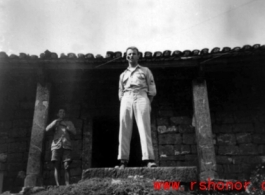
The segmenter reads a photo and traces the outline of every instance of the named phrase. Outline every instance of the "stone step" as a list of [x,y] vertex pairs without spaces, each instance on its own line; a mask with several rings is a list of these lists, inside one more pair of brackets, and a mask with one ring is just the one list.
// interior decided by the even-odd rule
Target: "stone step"
[[83,170],[82,176],[82,180],[84,180],[92,178],[103,178],[107,177],[112,178],[128,178],[137,176],[140,177],[159,180],[175,181],[186,182],[197,181],[197,167],[195,166],[191,166],[187,167],[158,167],[154,168],[140,167],[128,167],[124,169],[108,168],[92,168],[85,170]]

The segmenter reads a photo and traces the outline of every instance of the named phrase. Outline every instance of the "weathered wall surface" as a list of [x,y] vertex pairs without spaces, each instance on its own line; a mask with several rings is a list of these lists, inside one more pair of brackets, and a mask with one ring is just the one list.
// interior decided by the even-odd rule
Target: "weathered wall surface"
[[156,120],[157,144],[158,154],[158,158],[160,166],[197,166],[197,155],[195,135],[195,130],[192,124],[193,109],[192,106],[192,82],[193,72],[183,69],[182,71],[178,71],[175,69],[165,69],[163,70],[154,70],[155,79],[158,93],[153,103],[155,120]]
[[10,189],[14,191],[20,190],[23,185],[23,180],[25,176],[26,167],[28,156],[30,136],[34,109],[34,104],[36,92],[36,78],[34,72],[19,70],[1,70],[0,73],[0,112],[0,155],[6,155],[6,161],[1,163],[1,169],[4,173],[3,191]]
[[215,145],[217,165],[217,170],[220,177],[228,179],[249,179],[249,174],[256,164],[260,163],[264,163],[265,157],[265,141],[264,137],[265,129],[265,104],[264,99],[265,95],[264,90],[264,68],[255,69],[254,68],[243,69],[232,72],[228,72],[208,73],[208,90],[212,121],[212,127],[215,138]]
[[[81,178],[82,170],[91,167],[113,167],[117,164],[119,103],[118,96],[118,83],[119,75],[124,70],[95,70],[91,71],[73,70],[54,70],[47,71],[49,81],[51,85],[51,98],[49,114],[49,123],[56,118],[56,112],[59,106],[66,106],[69,119],[73,121],[77,129],[77,135],[73,136],[73,162],[71,166],[71,183],[76,182]],[[255,69],[243,69],[232,71],[207,72],[206,76],[214,137],[217,158],[218,172],[221,178],[236,179],[246,178],[254,165],[263,162],[265,157],[265,141],[264,137],[265,121],[263,84],[264,80],[264,70],[260,68]],[[154,75],[158,93],[152,104],[152,130],[153,142],[157,162],[161,166],[186,166],[197,165],[197,148],[195,136],[195,130],[192,124],[193,111],[192,94],[192,80],[195,76],[194,71],[190,69],[180,68],[151,69]],[[0,155],[7,155],[5,159],[1,160],[1,169],[4,173],[4,181],[3,190],[19,191],[23,185],[23,174],[26,170],[36,91],[37,80],[35,71],[23,70],[5,70],[0,72],[0,150]],[[53,166],[50,161],[51,155],[50,147],[54,132],[45,133],[43,160],[43,185],[54,185]],[[132,156],[140,153],[136,151]]]

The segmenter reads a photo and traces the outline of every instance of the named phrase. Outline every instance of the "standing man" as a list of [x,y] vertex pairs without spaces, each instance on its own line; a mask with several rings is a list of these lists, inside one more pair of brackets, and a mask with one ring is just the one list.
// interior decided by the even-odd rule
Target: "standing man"
[[48,131],[54,128],[55,129],[54,138],[51,146],[52,154],[51,160],[54,164],[54,175],[57,187],[58,185],[59,187],[60,166],[61,161],[63,161],[64,165],[65,173],[65,184],[69,186],[69,179],[70,175],[69,171],[69,167],[71,160],[72,145],[71,144],[70,133],[72,134],[76,134],[76,130],[72,122],[68,120],[65,119],[66,111],[64,108],[60,108],[57,114],[58,118],[59,119],[56,119],[50,124],[46,127],[46,131]]
[[128,66],[126,70],[120,75],[119,84],[119,98],[121,103],[120,108],[120,118],[119,141],[118,156],[118,160],[120,160],[120,166],[115,168],[125,168],[129,160],[130,150],[130,145],[132,133],[133,118],[133,114],[137,124],[140,137],[142,153],[142,160],[146,162],[147,167],[156,167],[156,164],[154,162],[154,154],[152,142],[151,131],[151,123],[150,119],[151,105],[153,98],[156,94],[156,88],[153,76],[150,70],[146,67],[141,66],[138,64],[139,54],[139,50],[135,47],[129,47],[126,51],[126,58],[128,62]]

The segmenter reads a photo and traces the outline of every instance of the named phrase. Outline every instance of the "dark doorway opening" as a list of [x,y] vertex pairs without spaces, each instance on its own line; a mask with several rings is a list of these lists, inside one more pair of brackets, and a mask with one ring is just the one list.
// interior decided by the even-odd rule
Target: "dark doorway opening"
[[[93,123],[93,131],[92,154],[92,168],[101,167],[114,167],[120,163],[117,159],[118,153],[118,145],[119,143],[118,139],[119,133],[119,116],[115,117],[100,117],[94,118]],[[136,123],[134,120],[133,129],[131,143],[130,160],[128,166],[131,167],[137,167],[142,166],[142,154],[141,150],[140,139]]]

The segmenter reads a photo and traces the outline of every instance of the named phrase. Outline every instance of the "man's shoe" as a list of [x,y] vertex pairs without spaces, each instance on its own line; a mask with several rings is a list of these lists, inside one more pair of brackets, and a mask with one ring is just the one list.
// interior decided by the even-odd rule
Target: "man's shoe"
[[120,163],[121,164],[114,167],[116,168],[123,169],[127,167],[128,162],[126,161],[121,160]]
[[150,168],[157,167],[156,163],[151,161],[147,163],[147,167]]

